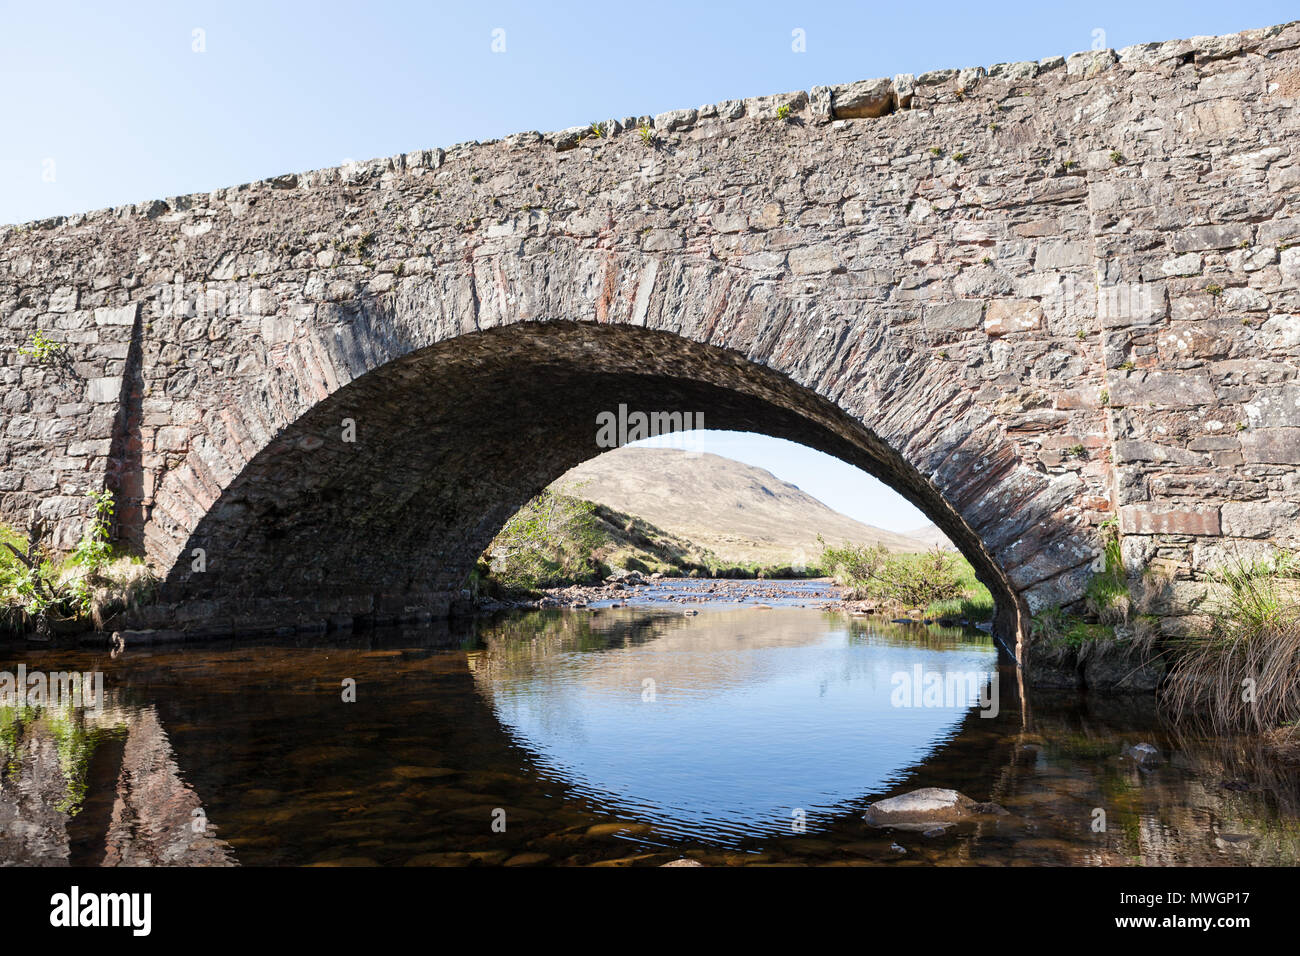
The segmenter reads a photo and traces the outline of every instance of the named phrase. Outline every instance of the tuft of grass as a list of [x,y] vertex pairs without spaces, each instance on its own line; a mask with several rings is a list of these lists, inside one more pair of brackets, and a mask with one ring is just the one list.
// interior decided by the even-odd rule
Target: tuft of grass
[[1116,527],[1112,524],[1103,529],[1105,536],[1103,553],[1104,557],[1104,568],[1089,581],[1085,594],[1085,601],[1089,612],[1095,616],[1101,625],[1114,625],[1128,622],[1132,602],[1128,581],[1128,576],[1123,564],[1119,538]]
[[1162,700],[1176,721],[1205,724],[1215,731],[1268,731],[1300,720],[1300,555],[1279,553],[1265,560],[1233,559],[1210,574],[1218,592],[1207,608],[1210,614],[1208,626],[1173,643],[1176,654]]

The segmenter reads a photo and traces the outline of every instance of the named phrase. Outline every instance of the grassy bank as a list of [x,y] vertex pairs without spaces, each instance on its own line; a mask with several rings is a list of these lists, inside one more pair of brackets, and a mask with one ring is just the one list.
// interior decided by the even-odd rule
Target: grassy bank
[[836,582],[846,589],[845,598],[852,600],[870,600],[903,612],[919,611],[923,617],[981,622],[992,619],[994,606],[990,592],[976,577],[973,568],[965,558],[955,552],[939,550],[923,553],[892,554],[882,547],[847,545],[840,547],[827,546],[822,540],[823,550],[819,563]]
[[1159,676],[1158,689],[1161,708],[1176,724],[1198,726],[1211,732],[1293,732],[1300,723],[1300,555],[1277,552],[1266,558],[1234,559],[1206,573],[1206,596],[1199,609],[1201,620],[1178,635],[1162,636],[1157,613],[1168,600],[1171,578],[1148,567],[1139,572],[1124,567],[1117,533],[1106,528],[1105,567],[1090,580],[1081,609],[1072,614],[1055,607],[1042,610],[1033,619],[1031,636],[1036,652],[1048,661],[1078,661],[1107,655]]
[[598,582],[617,569],[678,575],[707,575],[712,555],[642,520],[582,499],[546,490],[528,503],[508,521],[485,551],[470,586],[489,593],[532,592],[539,589]]
[[112,494],[106,492],[90,495],[91,512],[82,538],[75,549],[63,559],[56,558],[42,539],[42,523],[36,522],[25,537],[9,527],[0,524],[0,636],[11,638],[33,636],[45,640],[55,633],[102,629],[116,614],[150,599],[158,580],[141,559],[115,553],[109,535],[114,509]]
[[754,562],[745,563],[727,562],[708,550],[642,519],[593,502],[547,489],[512,517],[489,545],[470,581],[471,591],[496,595],[535,592],[540,589],[595,583],[620,570],[685,577],[746,578],[799,578],[820,576],[821,568]]

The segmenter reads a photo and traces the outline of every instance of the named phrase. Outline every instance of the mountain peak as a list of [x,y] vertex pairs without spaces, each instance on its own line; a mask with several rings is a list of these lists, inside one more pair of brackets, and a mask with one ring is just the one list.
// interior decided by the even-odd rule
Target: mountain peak
[[[552,484],[552,490],[594,501],[641,518],[710,550],[728,562],[811,563],[821,554],[818,534],[829,544],[883,545],[893,552],[929,550],[935,543],[931,534],[902,535],[865,524],[835,511],[801,489],[763,469],[714,454],[665,448],[621,447],[575,467]],[[928,531],[943,537],[932,525]]]

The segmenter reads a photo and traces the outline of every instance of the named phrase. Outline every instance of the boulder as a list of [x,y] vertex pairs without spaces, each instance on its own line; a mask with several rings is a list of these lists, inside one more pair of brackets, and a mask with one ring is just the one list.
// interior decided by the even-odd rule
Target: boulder
[[625,585],[634,585],[646,583],[642,573],[632,570],[620,569],[612,572],[605,579],[607,583],[617,583]]
[[940,788],[924,788],[870,804],[864,818],[869,825],[924,833],[978,816],[1005,815],[1007,811],[994,803],[980,803],[955,790]]

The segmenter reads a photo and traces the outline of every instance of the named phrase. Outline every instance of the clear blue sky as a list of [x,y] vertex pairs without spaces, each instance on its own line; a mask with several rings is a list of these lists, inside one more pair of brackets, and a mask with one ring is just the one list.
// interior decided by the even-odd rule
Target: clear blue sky
[[[864,78],[1064,54],[1092,47],[1094,30],[1104,30],[1107,46],[1247,29],[1300,17],[1300,6],[1292,2],[1029,2],[750,2],[556,3],[239,2],[157,2],[71,3],[0,0],[0,224],[228,186],[259,178],[532,129],[552,130],[614,116],[634,115]],[[492,53],[494,29],[505,30],[505,53]],[[793,30],[804,30],[807,52],[792,51]],[[203,30],[204,53],[193,52],[195,29]]]
[[762,468],[791,483],[840,512],[868,524],[891,531],[908,532],[929,524],[929,518],[877,479],[837,459],[793,442],[758,434],[705,429],[648,439],[633,444],[638,446],[679,448],[685,451],[713,453]]
[[[1065,54],[1092,47],[1100,29],[1106,46],[1237,31],[1300,18],[1300,8],[1292,2],[1031,2],[822,3],[798,2],[505,3],[167,2],[64,3],[0,0],[0,224],[212,189],[274,175],[532,129],[544,130],[856,79]],[[852,469],[840,469],[798,446],[752,438],[718,438],[714,450],[766,468],[862,520],[898,531],[921,523],[909,507]],[[497,30],[504,31],[504,52],[492,51]],[[794,51],[796,29],[804,35],[804,52]]]

